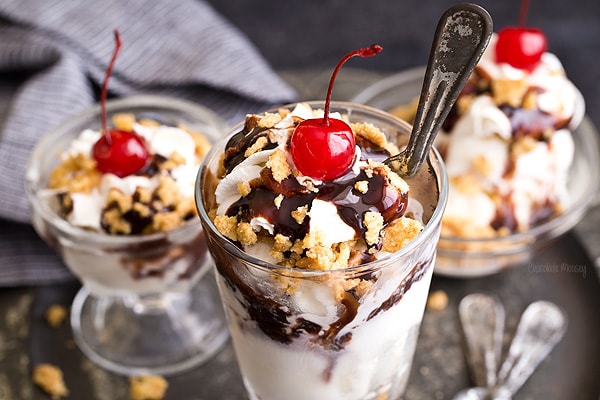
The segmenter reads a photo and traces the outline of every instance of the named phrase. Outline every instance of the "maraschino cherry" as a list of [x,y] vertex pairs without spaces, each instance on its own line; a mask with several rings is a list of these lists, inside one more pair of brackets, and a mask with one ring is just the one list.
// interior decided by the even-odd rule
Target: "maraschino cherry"
[[135,133],[108,128],[105,102],[106,104],[108,81],[121,46],[121,41],[119,31],[115,29],[115,49],[107,69],[103,84],[101,90],[101,96],[100,100],[103,135],[94,145],[92,151],[93,156],[97,163],[97,168],[104,173],[112,173],[122,178],[126,176],[134,174],[142,170],[148,163],[150,156],[143,139]]
[[348,171],[353,162],[355,154],[355,142],[354,135],[349,125],[341,120],[329,117],[331,95],[334,81],[341,66],[349,59],[355,56],[366,57],[374,56],[382,50],[382,46],[376,45],[356,50],[347,54],[340,60],[332,74],[327,93],[323,118],[307,119],[297,125],[291,137],[290,144],[290,152],[296,168],[305,176],[324,181],[331,181],[341,176]]
[[547,40],[545,35],[540,29],[527,27],[525,25],[526,16],[529,0],[522,0],[518,27],[506,27],[499,31],[496,47],[496,60],[500,63],[507,63],[516,68],[526,70],[532,70],[539,64],[541,57],[547,49]]

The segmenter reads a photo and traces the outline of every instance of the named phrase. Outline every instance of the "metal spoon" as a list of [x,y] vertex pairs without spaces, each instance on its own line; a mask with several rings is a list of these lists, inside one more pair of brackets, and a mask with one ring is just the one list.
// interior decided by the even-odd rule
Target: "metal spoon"
[[477,64],[489,42],[493,30],[491,18],[487,11],[478,5],[466,3],[451,7],[441,17],[437,26],[425,74],[414,124],[407,147],[400,153],[384,161],[403,177],[413,176],[420,168],[428,155],[436,135],[471,73]]
[[490,388],[495,387],[502,349],[502,339],[504,327],[505,313],[504,308],[497,298],[481,293],[474,293],[464,297],[459,304],[459,317],[462,325],[467,347],[466,355],[473,382],[476,386]]
[[499,372],[496,385],[492,388],[479,387],[466,389],[458,393],[453,399],[458,400],[511,400],[513,395],[517,392],[538,366],[547,356],[564,335],[567,324],[567,318],[563,311],[551,302],[539,301],[531,304],[525,311],[522,316],[510,347],[508,355]]

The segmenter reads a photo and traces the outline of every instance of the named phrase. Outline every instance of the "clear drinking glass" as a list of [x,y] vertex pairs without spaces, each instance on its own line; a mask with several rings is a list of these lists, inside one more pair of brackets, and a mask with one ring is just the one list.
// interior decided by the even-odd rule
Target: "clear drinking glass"
[[[71,306],[71,322],[75,341],[84,354],[101,366],[114,372],[128,375],[144,373],[171,374],[196,366],[219,350],[228,338],[227,326],[213,278],[202,279],[212,273],[212,261],[207,250],[201,223],[195,218],[172,230],[148,235],[112,235],[83,229],[72,225],[57,214],[56,192],[48,189],[49,174],[59,162],[59,155],[82,130],[100,128],[100,106],[85,111],[48,133],[38,142],[31,156],[26,178],[27,191],[31,205],[32,223],[37,232],[58,254],[82,284]],[[113,113],[134,113],[138,119],[147,117],[171,126],[183,124],[195,131],[204,133],[213,143],[224,131],[224,123],[211,112],[202,107],[183,101],[157,96],[136,96],[128,98],[108,101],[106,107],[109,119]]]
[[[398,399],[404,390],[408,379],[430,283],[440,230],[440,223],[447,196],[447,179],[443,164],[436,150],[432,150],[428,161],[416,177],[409,180],[410,197],[420,201],[425,211],[425,228],[413,241],[399,251],[376,261],[343,270],[325,271],[289,269],[251,257],[218,232],[207,213],[214,205],[215,172],[228,137],[241,129],[241,123],[225,138],[219,141],[205,158],[198,177],[196,200],[210,251],[216,263],[218,288],[228,317],[231,337],[247,391],[251,400],[301,400],[308,399],[335,400]],[[363,121],[376,125],[395,143],[397,138],[407,139],[411,126],[391,115],[369,107],[352,103],[332,102],[331,112],[339,112],[352,122]],[[362,293],[340,290],[348,280],[363,279],[366,284]],[[309,102],[313,109],[323,108],[323,102]]]

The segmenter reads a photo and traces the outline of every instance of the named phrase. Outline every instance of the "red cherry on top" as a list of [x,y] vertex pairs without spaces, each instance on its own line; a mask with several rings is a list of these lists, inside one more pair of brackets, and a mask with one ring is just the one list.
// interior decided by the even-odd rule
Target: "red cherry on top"
[[532,71],[538,65],[543,55],[547,48],[547,40],[545,34],[539,29],[525,27],[525,23],[529,1],[527,0],[522,0],[518,27],[508,27],[499,31],[496,46],[496,61],[499,63],[507,63],[516,68]]
[[374,56],[382,50],[382,46],[376,45],[372,46],[356,50],[347,54],[340,60],[332,74],[329,85],[326,98],[323,118],[309,119],[303,121],[297,125],[290,139],[290,152],[296,168],[305,176],[324,181],[331,181],[345,174],[350,168],[353,162],[355,154],[355,143],[354,134],[349,125],[342,120],[329,118],[331,95],[334,81],[341,66],[349,59],[355,56],[366,57]]
[[507,63],[516,68],[527,70],[532,70],[539,64],[541,57],[547,49],[547,40],[544,34],[541,30],[533,28],[508,27],[501,30],[498,35],[498,39],[496,45],[496,61],[500,63]]
[[119,31],[115,29],[115,40],[116,44],[115,49],[107,69],[102,87],[100,100],[103,135],[94,145],[92,149],[92,155],[97,163],[97,168],[104,173],[112,173],[122,178],[136,173],[143,169],[148,163],[150,156],[143,139],[135,133],[117,130],[111,130],[108,128],[105,105],[107,94],[108,81],[118,53],[121,47],[121,43]]
[[112,173],[122,178],[126,176],[134,174],[143,169],[148,164],[149,154],[143,139],[135,133],[117,130],[111,130],[108,135],[104,135],[97,141],[93,147],[93,156],[97,163],[97,168],[104,173]]

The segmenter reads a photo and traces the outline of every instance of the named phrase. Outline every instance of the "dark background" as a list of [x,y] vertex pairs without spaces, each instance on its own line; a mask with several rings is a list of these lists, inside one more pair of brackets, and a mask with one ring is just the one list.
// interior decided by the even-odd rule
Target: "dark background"
[[[299,1],[287,0],[256,1],[240,0],[208,0],[218,11],[246,34],[276,70],[289,70],[311,68],[333,69],[338,60],[348,51],[375,43],[381,44],[385,50],[375,58],[367,61],[357,59],[350,61],[346,66],[386,72],[397,72],[426,63],[435,27],[439,18],[445,10],[460,1],[440,0],[303,0]],[[541,28],[548,37],[549,49],[561,59],[569,77],[583,93],[587,103],[587,111],[596,126],[600,125],[600,14],[600,0],[530,0],[526,25]],[[487,9],[494,21],[495,31],[505,26],[518,24],[521,0],[481,0],[476,3]]]

